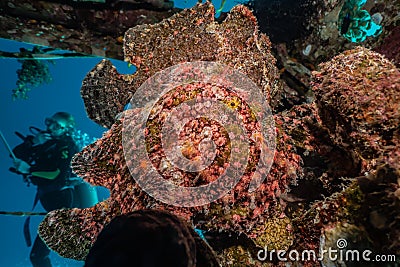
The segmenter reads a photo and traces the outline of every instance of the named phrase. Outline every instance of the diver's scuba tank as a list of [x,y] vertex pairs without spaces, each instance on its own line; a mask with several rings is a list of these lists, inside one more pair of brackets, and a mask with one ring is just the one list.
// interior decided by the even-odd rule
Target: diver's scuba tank
[[74,200],[73,207],[80,208],[88,208],[93,206],[99,202],[96,188],[85,181],[82,178],[78,177],[70,177],[69,180],[69,184],[73,186],[74,188],[73,192],[74,196],[73,198]]

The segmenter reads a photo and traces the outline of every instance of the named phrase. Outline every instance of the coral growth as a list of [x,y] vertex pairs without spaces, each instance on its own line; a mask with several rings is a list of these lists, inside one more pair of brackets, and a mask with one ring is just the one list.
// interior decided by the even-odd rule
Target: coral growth
[[[274,115],[276,144],[274,158],[270,171],[256,191],[249,192],[249,185],[257,162],[263,160],[259,138],[248,138],[259,130],[259,122],[254,119],[257,109],[248,109],[247,100],[224,85],[191,80],[159,96],[157,102],[123,111],[129,99],[147,83],[150,77],[164,75],[162,70],[186,61],[217,61],[246,75],[261,88],[262,96],[270,102],[276,91],[281,89],[267,36],[258,33],[256,20],[249,10],[242,6],[236,6],[220,25],[213,21],[214,9],[207,3],[184,11],[156,25],[138,26],[128,31],[125,36],[125,56],[129,62],[138,66],[136,75],[120,75],[109,62],[103,61],[87,75],[83,84],[82,93],[89,116],[98,123],[111,128],[103,136],[74,157],[73,170],[90,183],[110,189],[111,197],[91,208],[52,211],[41,224],[38,231],[49,246],[63,256],[78,259],[84,259],[99,233],[115,216],[145,209],[159,209],[168,211],[183,218],[207,235],[222,236],[227,233],[235,242],[224,238],[225,246],[220,249],[214,239],[209,240],[224,265],[233,263],[239,266],[257,266],[275,264],[270,262],[263,263],[256,261],[255,248],[264,246],[283,249],[318,249],[333,245],[340,234],[350,239],[361,234],[360,246],[370,246],[377,252],[386,249],[390,252],[399,253],[400,137],[400,112],[399,102],[400,74],[393,64],[377,53],[361,47],[343,53],[320,66],[320,70],[313,73],[313,86],[316,103],[299,105]],[[195,173],[169,166],[161,138],[167,135],[160,130],[171,113],[186,100],[207,98],[217,98],[222,106],[236,112],[245,125],[250,151],[242,178],[226,195],[209,204],[194,206],[175,206],[164,203],[145,191],[136,181],[137,176],[152,177],[153,173],[159,173],[174,184],[195,187],[214,182],[227,165],[232,148],[229,135],[222,124],[202,117],[197,117],[182,125],[177,139],[188,141],[181,144],[181,154],[189,160],[200,157],[198,149],[205,135],[201,128],[209,129],[207,136],[214,141],[216,156],[210,167]],[[140,143],[123,135],[140,127],[140,123],[145,125],[143,141],[149,161],[134,158]],[[176,80],[161,79],[161,84],[166,87]],[[303,266],[316,266],[316,261],[305,261]],[[149,111],[145,122],[137,115]],[[128,167],[135,159],[138,163],[133,170]],[[192,78],[187,72],[180,72],[182,76]],[[149,91],[142,93],[147,100]],[[126,158],[126,152],[133,156]]]
[[400,221],[400,168],[399,164],[400,160],[399,154],[398,156],[391,158],[397,162],[393,164],[385,162],[381,164],[373,175],[360,179],[359,183],[361,189],[365,195],[365,201],[363,204],[363,209],[366,220],[365,224],[369,231],[369,236],[374,242],[375,249],[384,252],[390,251],[400,255],[400,233],[399,229]]
[[339,145],[349,151],[354,150],[354,157],[362,159],[362,171],[369,171],[374,166],[377,159],[383,157],[391,160],[389,151],[398,150],[400,144],[396,133],[400,124],[400,71],[389,61],[379,54],[359,46],[358,48],[344,52],[328,62],[321,65],[321,71],[314,73],[314,89],[319,110],[323,124],[327,126],[334,141]]
[[[357,184],[354,189],[360,191],[363,201],[357,201],[357,206],[347,219],[362,225],[366,228],[369,236],[374,242],[376,250],[391,251],[398,254],[400,250],[399,244],[400,236],[398,229],[400,215],[399,211],[400,149],[400,93],[400,71],[389,61],[380,54],[358,46],[356,49],[347,51],[337,56],[330,61],[321,65],[321,71],[314,73],[314,88],[322,122],[328,129],[332,140],[351,154],[354,161],[361,161],[361,167]],[[337,207],[341,206],[340,202],[334,201]],[[348,214],[345,212],[337,212],[342,216]],[[347,205],[355,201],[346,201]]]
[[124,38],[125,44],[124,48],[125,60],[138,67],[138,71],[133,75],[118,75],[108,62],[104,61],[97,65],[85,78],[81,91],[89,117],[98,123],[106,127],[111,127],[115,120],[115,116],[121,112],[139,86],[157,72],[182,62],[205,61],[217,61],[240,70],[261,88],[268,100],[279,91],[281,85],[277,80],[279,74],[275,66],[275,60],[270,53],[271,42],[265,35],[258,32],[256,20],[249,10],[242,6],[238,6],[232,10],[227,18],[220,24],[214,21],[214,7],[208,3],[203,5],[198,5],[191,9],[185,10],[157,24],[137,26],[127,31]]
[[[114,216],[137,210],[148,208],[156,208],[168,210],[193,222],[196,227],[207,230],[229,230],[242,233],[252,238],[257,238],[258,234],[257,225],[263,226],[264,216],[275,213],[274,204],[277,195],[286,191],[287,183],[291,183],[302,173],[299,164],[299,156],[293,152],[293,148],[285,145],[284,139],[285,133],[279,133],[280,140],[276,160],[269,175],[258,191],[253,194],[247,192],[248,178],[238,184],[233,191],[224,197],[211,204],[198,207],[187,208],[173,207],[159,202],[144,192],[136,183],[131,176],[124,159],[121,136],[122,125],[119,121],[100,140],[86,148],[74,158],[73,167],[75,172],[89,182],[96,185],[101,185],[110,189],[111,194],[110,199],[98,204],[92,208],[81,210],[75,209],[68,211],[62,210],[51,213],[40,226],[40,232],[48,245],[63,256],[78,259],[83,259],[95,238],[104,225],[110,221]],[[199,185],[194,182],[193,186]],[[157,149],[154,153],[158,153]]]
[[382,32],[382,28],[379,24],[375,23],[368,11],[361,9],[366,4],[366,0],[347,0],[344,4],[339,14],[338,28],[341,35],[352,42],[361,42],[365,40],[368,36],[377,36]]
[[[257,229],[265,227],[264,216],[281,213],[277,208],[277,196],[286,191],[289,184],[293,183],[302,175],[300,158],[296,153],[294,147],[287,144],[290,140],[282,128],[277,129],[277,152],[271,171],[256,192],[250,193],[248,189],[254,166],[258,160],[257,147],[251,148],[248,166],[241,181],[225,196],[210,204],[193,207],[179,207],[169,206],[155,199],[142,190],[132,177],[125,161],[122,139],[123,121],[134,116],[136,110],[127,110],[121,118],[114,123],[115,117],[122,109],[129,97],[137,87],[157,71],[183,61],[204,60],[218,61],[239,70],[259,85],[265,99],[270,100],[271,91],[278,89],[277,70],[273,65],[274,60],[269,50],[270,45],[266,36],[258,34],[255,19],[247,8],[240,6],[235,7],[224,22],[218,24],[213,21],[214,9],[207,3],[185,11],[159,24],[133,28],[125,35],[125,48],[126,58],[138,67],[137,75],[125,77],[116,73],[108,63],[102,61],[85,79],[82,90],[89,116],[104,125],[114,124],[109,131],[99,140],[86,148],[73,159],[73,168],[76,173],[92,184],[105,186],[110,189],[111,195],[109,199],[91,208],[82,210],[56,211],[48,215],[39,229],[41,235],[49,246],[65,257],[83,259],[95,238],[105,224],[117,215],[148,208],[156,208],[170,211],[190,221],[198,228],[211,231],[225,230],[243,234],[251,239],[256,239],[261,233]],[[205,96],[222,95],[221,101],[229,108],[238,112],[250,132],[254,126],[251,113],[237,96],[227,93],[224,88],[211,87],[207,84],[188,83],[163,97],[153,108],[155,116],[147,122],[147,142],[149,157],[157,171],[168,177],[168,170],[163,167],[163,150],[157,142],[159,138],[159,126],[165,113],[181,99]],[[216,158],[217,168],[205,169],[203,174],[197,180],[191,173],[182,171],[180,175],[170,177],[178,184],[189,182],[191,186],[199,186],[218,174],[225,163],[224,150],[230,144],[220,138],[222,133],[217,134],[219,127],[216,123],[208,125],[213,129],[217,151],[221,156]],[[183,130],[195,144],[199,133],[196,127],[187,127]],[[182,153],[189,157],[196,156],[196,151],[187,146]],[[208,121],[196,120],[191,123],[207,126]],[[258,242],[261,247],[266,241],[261,237]],[[134,150],[133,139],[127,147]],[[123,127],[135,127],[135,123]],[[139,165],[141,169],[147,165]],[[157,43],[157,46],[148,45]]]
[[399,47],[400,41],[400,26],[397,26],[393,28],[393,29],[384,39],[380,45],[374,48],[374,50],[383,55],[394,62],[398,68],[400,65],[400,45]]
[[18,79],[16,83],[17,88],[13,89],[12,96],[13,100],[20,99],[28,99],[28,93],[31,89],[31,87],[37,87],[43,84],[51,82],[52,78],[49,69],[48,63],[53,61],[48,60],[34,59],[32,55],[36,53],[41,53],[40,48],[35,46],[31,51],[21,48],[21,55],[26,55],[26,59],[19,59],[18,62],[22,64],[21,69],[17,70]]
[[324,232],[325,228],[329,229],[331,225],[339,222],[358,223],[362,218],[359,210],[364,197],[356,182],[351,183],[346,189],[339,193],[335,193],[328,198],[314,202],[307,211],[293,219],[294,229],[294,248],[301,250],[311,250],[318,251],[319,249],[321,236]]

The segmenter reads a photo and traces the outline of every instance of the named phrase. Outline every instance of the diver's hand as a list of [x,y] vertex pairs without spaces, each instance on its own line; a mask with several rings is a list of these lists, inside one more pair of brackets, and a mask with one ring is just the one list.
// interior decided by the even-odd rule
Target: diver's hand
[[20,159],[15,159],[14,161],[14,165],[17,172],[24,174],[29,174],[30,172],[30,168],[31,166],[26,162]]
[[41,132],[39,133],[34,137],[32,141],[33,141],[33,144],[36,145],[42,144],[51,139],[51,137],[50,133],[46,132]]

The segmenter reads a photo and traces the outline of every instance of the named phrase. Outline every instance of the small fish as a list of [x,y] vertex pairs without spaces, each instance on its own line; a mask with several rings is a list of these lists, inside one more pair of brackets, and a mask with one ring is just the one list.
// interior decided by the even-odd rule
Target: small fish
[[352,20],[349,13],[347,13],[343,19],[341,27],[340,34],[342,35],[346,34],[349,29],[350,25],[350,24]]

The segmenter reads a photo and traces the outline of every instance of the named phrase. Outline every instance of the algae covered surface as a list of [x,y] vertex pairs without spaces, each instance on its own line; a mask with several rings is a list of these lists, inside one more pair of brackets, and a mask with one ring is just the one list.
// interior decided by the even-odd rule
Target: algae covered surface
[[[92,184],[104,186],[111,191],[110,198],[91,208],[53,211],[40,224],[39,232],[50,248],[65,257],[83,260],[101,231],[115,216],[143,209],[161,209],[179,216],[198,229],[204,231],[222,266],[282,266],[286,264],[309,266],[339,266],[337,262],[328,259],[306,258],[281,262],[276,256],[264,260],[259,253],[262,249],[276,250],[317,251],[330,248],[369,250],[379,254],[400,255],[400,142],[400,73],[396,65],[379,53],[360,46],[337,55],[319,66],[311,75],[310,89],[313,93],[313,99],[282,110],[283,102],[291,97],[286,90],[288,85],[280,79],[280,75],[268,36],[258,30],[257,20],[249,8],[239,5],[233,8],[221,23],[214,20],[214,6],[207,2],[185,10],[155,24],[137,26],[126,31],[124,38],[124,59],[138,68],[134,75],[119,74],[109,61],[103,60],[88,73],[83,82],[81,93],[89,118],[109,129],[104,136],[73,157],[73,171]],[[210,166],[196,172],[175,168],[168,157],[162,127],[175,108],[193,99],[218,99],[224,107],[237,114],[249,143],[249,153],[245,155],[245,167],[239,182],[221,197],[214,201],[200,205],[170,205],[148,193],[138,184],[135,175],[145,178],[157,172],[172,184],[189,187],[203,186],[218,179],[230,163],[233,144],[231,136],[223,123],[202,117],[196,117],[182,126],[179,137],[181,154],[187,159],[195,160],[201,156],[199,148],[203,140],[212,140],[216,156]],[[232,69],[248,77],[262,95],[269,111],[274,147],[263,147],[262,121],[257,120],[258,108],[247,103],[249,96],[234,93],[235,83],[217,83],[213,80],[185,82],[163,95],[151,106],[135,107],[135,93],[154,76],[164,78],[162,70],[190,62],[216,62],[226,67],[227,74]],[[128,129],[133,131],[142,125],[144,129],[143,139],[150,162],[134,154],[140,144],[124,135]],[[270,169],[266,172],[259,171],[256,167],[260,161],[268,161],[264,151],[272,152]],[[254,191],[249,190],[252,179],[257,176],[266,176]],[[145,122],[138,120],[143,111],[150,115]],[[338,239],[346,240],[350,246],[339,247]],[[198,75],[177,69],[179,75]],[[158,83],[166,87],[176,80],[170,77],[167,83]],[[200,109],[213,110],[206,102]],[[133,160],[137,162],[133,171],[130,167]],[[133,108],[126,107],[130,100]]]

